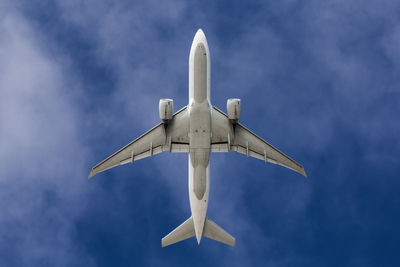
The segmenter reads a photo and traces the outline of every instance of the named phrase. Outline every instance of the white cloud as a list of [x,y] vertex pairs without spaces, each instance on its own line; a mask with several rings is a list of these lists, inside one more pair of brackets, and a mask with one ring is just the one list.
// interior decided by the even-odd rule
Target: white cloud
[[74,225],[82,209],[82,203],[86,200],[83,190],[87,168],[85,164],[87,151],[79,141],[78,122],[80,118],[80,111],[73,103],[68,91],[69,79],[68,72],[61,65],[62,57],[54,58],[45,51],[40,32],[35,31],[23,17],[16,10],[9,9],[0,18],[0,112],[0,229],[0,250],[7,252],[8,256],[0,259],[0,264],[4,266],[18,265],[23,266],[39,264],[62,266],[81,265],[90,266],[92,262],[90,258],[74,240],[75,232]]
[[[68,59],[59,52],[53,54],[46,50],[54,44],[44,44],[51,39],[44,36],[16,11],[4,13],[0,20],[0,207],[0,227],[10,230],[0,234],[0,239],[9,240],[16,245],[9,250],[20,264],[46,260],[53,265],[89,265],[93,262],[74,239],[74,224],[80,215],[90,190],[85,186],[88,169],[87,157],[91,157],[90,163],[101,160],[103,155],[92,156],[90,149],[81,145],[92,135],[111,141],[99,146],[107,146],[106,156],[117,150],[122,140],[129,141],[158,122],[157,106],[159,97],[173,97],[177,108],[187,103],[187,64],[191,39],[195,32],[196,18],[203,22],[209,18],[205,11],[189,5],[182,1],[163,3],[151,1],[133,4],[129,6],[101,1],[57,1],[60,21],[76,31],[89,48],[84,53],[94,61],[93,65],[109,70],[114,78],[107,94],[80,92],[84,74],[70,67],[70,61],[80,66],[79,58]],[[280,5],[271,8],[277,16],[294,16],[281,25],[281,31],[275,29],[273,25],[265,26],[265,7],[253,16],[252,26],[240,25],[243,29],[227,47],[217,47],[218,38],[211,24],[206,34],[210,41],[212,61],[224,71],[212,76],[216,88],[212,88],[212,98],[220,102],[222,97],[238,96],[244,98],[244,122],[262,136],[267,133],[288,147],[322,153],[335,137],[335,125],[349,106],[344,108],[335,104],[359,104],[344,118],[357,134],[371,128],[371,141],[383,138],[376,130],[387,122],[381,119],[391,112],[390,108],[381,109],[372,116],[366,112],[364,116],[358,116],[372,107],[377,93],[368,81],[376,82],[372,75],[377,69],[366,66],[362,55],[346,54],[342,48],[343,42],[369,25],[363,19],[370,18],[378,20],[383,16],[395,21],[389,0],[377,5],[340,1],[328,6],[316,1],[302,4],[298,1],[287,1],[283,9]],[[241,260],[251,263],[252,247],[262,243],[265,251],[274,251],[274,242],[251,217],[239,217],[246,214],[245,183],[251,183],[246,176],[249,169],[250,159],[241,167],[231,153],[224,158],[214,157],[211,168],[216,193],[210,203],[210,217],[241,241],[252,235],[251,244],[239,244],[235,251],[238,256],[230,261],[237,263]],[[162,155],[151,162],[163,176],[150,178],[156,183],[166,180],[171,186],[161,194],[171,194],[178,205],[175,214],[188,210],[186,156]],[[307,208],[313,187],[294,188],[288,183],[271,184],[278,195],[290,195],[286,203],[278,203],[280,209],[270,213],[286,212],[291,219],[300,217]],[[382,46],[393,64],[397,64],[398,29],[394,27]],[[78,93],[90,102],[93,109],[84,112],[76,101]],[[272,195],[266,195],[259,207],[270,208],[277,203]],[[299,51],[310,57],[303,63],[292,51],[290,45],[300,45]],[[300,41],[290,44],[284,34],[291,33],[291,27],[300,27],[295,31]],[[123,192],[124,180],[116,179],[113,194]],[[270,259],[272,265],[280,265],[299,255],[288,253],[291,259]],[[240,181],[231,181],[229,175],[244,174]],[[82,132],[81,122],[89,124],[84,130],[90,129],[94,133]],[[269,125],[246,119],[255,116]],[[235,171],[226,172],[223,168],[234,164]],[[219,256],[222,250],[217,249],[210,255]],[[295,225],[289,225],[288,232],[297,230]],[[6,249],[7,244],[0,242],[0,249]],[[365,10],[357,11],[359,6],[366,6]],[[307,170],[318,167],[305,165]],[[226,183],[233,183],[226,190]],[[138,162],[132,169],[140,167]],[[217,23],[212,15],[210,20]],[[361,122],[353,121],[362,117]],[[118,140],[109,136],[118,136]]]

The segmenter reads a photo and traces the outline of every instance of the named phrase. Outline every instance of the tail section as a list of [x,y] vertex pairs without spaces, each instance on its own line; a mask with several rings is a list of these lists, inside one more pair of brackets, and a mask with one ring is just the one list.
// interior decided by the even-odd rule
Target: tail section
[[[195,236],[195,232],[194,225],[192,217],[188,219],[174,230],[162,239],[161,243],[163,247],[179,242],[191,237]],[[207,218],[206,218],[203,231],[203,236],[231,246],[235,246],[235,238],[225,231],[215,223]]]
[[194,236],[195,234],[193,220],[191,216],[189,219],[188,219],[174,230],[166,236],[163,238],[161,243],[163,247],[179,242],[186,239]]
[[233,237],[219,226],[215,223],[207,218],[205,222],[203,233],[204,236],[206,237],[231,246],[235,246],[235,238]]

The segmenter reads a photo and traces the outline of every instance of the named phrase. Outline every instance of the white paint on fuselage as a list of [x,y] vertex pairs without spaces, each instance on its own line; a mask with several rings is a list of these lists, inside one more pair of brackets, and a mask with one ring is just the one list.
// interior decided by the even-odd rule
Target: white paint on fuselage
[[195,230],[196,238],[199,244],[202,236],[208,204],[209,190],[209,158],[211,150],[211,114],[210,91],[210,59],[209,50],[206,38],[202,30],[200,28],[195,35],[191,48],[189,59],[189,122],[189,144],[190,148],[189,157],[189,194],[190,206]]

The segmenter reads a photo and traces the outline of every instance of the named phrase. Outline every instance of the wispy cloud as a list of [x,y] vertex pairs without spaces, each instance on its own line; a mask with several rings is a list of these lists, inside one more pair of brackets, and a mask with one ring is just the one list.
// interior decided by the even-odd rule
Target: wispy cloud
[[5,266],[52,265],[62,266],[79,265],[91,265],[91,259],[74,239],[76,234],[73,223],[82,211],[82,203],[86,199],[82,189],[83,181],[80,176],[87,169],[85,165],[87,150],[82,146],[78,134],[79,111],[74,105],[68,91],[68,75],[62,65],[61,57],[54,58],[45,51],[41,42],[41,33],[34,30],[24,18],[14,10],[10,9],[2,14],[0,22],[0,94],[0,182],[1,186],[0,195],[0,229],[0,247],[1,253],[0,264]]
[[[398,161],[399,140],[396,136],[400,128],[396,115],[399,109],[398,5],[395,1],[329,1],[292,1],[274,2],[191,3],[180,1],[164,3],[153,1],[142,2],[70,1],[42,2],[38,9],[30,1],[17,6],[9,3],[0,15],[0,185],[0,221],[1,235],[0,250],[9,256],[1,257],[0,263],[7,265],[97,265],[118,264],[123,261],[156,265],[167,262],[200,264],[223,263],[235,266],[267,264],[271,266],[322,265],[368,264],[368,260],[360,260],[367,241],[365,232],[374,231],[379,222],[371,218],[381,204],[391,205],[392,190],[369,175],[383,172],[384,166],[394,166]],[[158,241],[189,215],[186,155],[164,154],[128,167],[120,167],[88,182],[86,177],[91,166],[158,122],[158,98],[174,97],[176,109],[187,104],[187,66],[191,39],[198,27],[204,28],[210,44],[212,67],[212,102],[223,109],[227,97],[240,97],[243,101],[243,123],[304,164],[311,178],[306,182],[286,170],[249,159],[245,162],[240,154],[212,155],[211,175],[212,183],[209,217],[237,238],[238,244],[234,250],[205,239],[199,247],[189,241],[161,251]],[[361,248],[341,257],[329,252],[329,246],[320,242],[346,242]],[[394,171],[392,167],[384,179],[391,183]],[[362,195],[376,195],[376,202]],[[365,221],[362,231],[355,227]],[[335,246],[333,250],[344,253],[342,248]],[[358,238],[345,239],[353,234]]]

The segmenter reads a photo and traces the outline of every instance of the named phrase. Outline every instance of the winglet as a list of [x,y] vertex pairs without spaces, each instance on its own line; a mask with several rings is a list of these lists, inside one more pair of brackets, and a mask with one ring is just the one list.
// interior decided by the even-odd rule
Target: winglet
[[94,169],[92,169],[88,177],[88,179],[89,179],[95,175],[96,173],[92,170]]
[[301,173],[306,179],[308,177],[306,173],[304,168],[302,168]]

